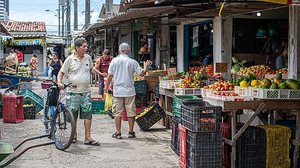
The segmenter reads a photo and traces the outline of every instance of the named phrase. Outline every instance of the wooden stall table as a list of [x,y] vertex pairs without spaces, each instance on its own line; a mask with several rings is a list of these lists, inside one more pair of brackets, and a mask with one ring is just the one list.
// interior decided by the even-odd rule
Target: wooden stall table
[[[293,163],[293,168],[297,168],[298,167],[297,163],[299,155],[300,137],[300,114],[299,116],[300,108],[300,100],[287,100],[289,99],[283,100],[265,100],[267,99],[262,100],[256,99],[252,101],[228,101],[218,100],[210,98],[204,98],[204,100],[212,105],[216,106],[220,106],[223,108],[223,112],[230,112],[232,116],[231,121],[231,135],[232,135],[231,139],[225,139],[225,143],[226,143],[232,146],[231,161],[231,168],[235,168],[236,152],[236,144],[237,140],[255,118],[257,116],[262,119],[259,113],[263,110],[268,110],[272,111],[281,110],[289,111],[293,112],[296,116],[296,130],[295,139],[291,141],[294,146],[295,144]],[[252,115],[237,133],[236,132],[237,111],[243,109],[249,109],[255,111]],[[263,119],[262,122],[267,123]]]
[[172,112],[172,98],[174,93],[174,89],[169,89],[159,88],[159,95],[160,93],[159,100],[159,104],[164,110],[166,114],[166,119],[165,117],[164,122],[163,124],[167,127],[165,128],[170,129],[171,121],[173,115]]

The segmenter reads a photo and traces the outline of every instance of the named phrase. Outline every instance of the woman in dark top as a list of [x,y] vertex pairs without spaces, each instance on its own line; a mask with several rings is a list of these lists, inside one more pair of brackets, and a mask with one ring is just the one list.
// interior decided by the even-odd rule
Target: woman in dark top
[[48,65],[51,70],[52,70],[51,76],[55,82],[56,80],[57,82],[57,76],[60,69],[62,65],[62,61],[58,58],[58,54],[57,53],[53,53],[52,55],[53,57],[51,61],[50,61]]

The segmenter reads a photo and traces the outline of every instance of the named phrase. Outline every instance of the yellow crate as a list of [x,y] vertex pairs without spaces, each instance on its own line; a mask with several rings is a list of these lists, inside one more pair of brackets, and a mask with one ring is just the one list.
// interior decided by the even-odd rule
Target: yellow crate
[[262,125],[258,126],[266,131],[266,168],[289,168],[291,163],[289,156],[290,146],[291,131],[290,128],[284,126],[278,125]]

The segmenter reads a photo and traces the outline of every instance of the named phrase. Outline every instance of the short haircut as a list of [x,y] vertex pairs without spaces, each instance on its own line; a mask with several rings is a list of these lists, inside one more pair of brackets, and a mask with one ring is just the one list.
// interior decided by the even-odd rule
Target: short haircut
[[75,48],[77,47],[81,47],[84,43],[88,43],[87,42],[82,36],[81,38],[77,38],[74,42]]
[[103,52],[103,54],[108,55],[112,54],[111,53],[109,49],[105,49]]
[[123,43],[119,45],[119,51],[124,51],[122,52],[130,50],[130,46],[126,43]]

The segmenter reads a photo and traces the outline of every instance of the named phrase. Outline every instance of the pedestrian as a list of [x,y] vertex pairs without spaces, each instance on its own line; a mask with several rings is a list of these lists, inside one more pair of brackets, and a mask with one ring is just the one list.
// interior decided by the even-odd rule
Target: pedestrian
[[32,55],[31,61],[30,59],[30,63],[32,74],[32,76],[37,78],[38,76],[38,59],[36,54],[34,52]]
[[206,66],[211,65],[213,63],[212,52],[210,49],[207,54],[203,60],[203,65]]
[[[92,69],[93,63],[91,57],[87,54],[86,54],[88,50],[88,46],[87,41],[83,38],[79,38],[74,41],[75,48],[75,52],[69,56],[67,58],[63,64],[58,74],[58,79],[57,79],[59,87],[63,88],[62,80],[64,75],[67,74],[68,76],[68,80],[73,87],[67,88],[67,96],[69,99],[69,104],[66,105],[72,112],[74,116],[76,123],[77,128],[77,119],[80,115],[80,119],[84,119],[85,137],[84,144],[87,145],[99,146],[101,144],[91,138],[91,131],[92,117],[91,104],[90,73]],[[74,137],[73,143],[77,143],[77,130]]]
[[282,68],[286,67],[287,63],[288,55],[288,47],[286,43],[283,43],[282,45],[282,49],[281,49],[282,51],[280,55],[278,57],[277,55],[276,62],[276,68],[277,70]]
[[116,132],[111,137],[118,139],[122,139],[121,132],[121,115],[124,109],[126,110],[129,124],[129,129],[128,138],[135,138],[135,132],[133,131],[136,113],[135,97],[136,93],[135,94],[134,79],[134,73],[135,73],[141,76],[144,76],[148,67],[153,63],[150,60],[144,61],[144,68],[140,67],[138,62],[128,56],[131,54],[130,46],[126,43],[122,43],[119,47],[119,55],[111,61],[108,71],[108,76],[104,91],[107,92],[112,78],[114,79],[113,88],[113,101],[112,112],[113,112],[116,129]]
[[57,79],[58,73],[63,63],[62,62],[58,57],[58,55],[55,51],[53,54],[52,52],[52,57],[53,57],[48,64],[48,67],[52,70],[51,75],[51,76],[56,83]]
[[106,49],[103,51],[103,55],[99,57],[96,61],[95,66],[93,68],[93,72],[100,75],[99,80],[99,94],[103,99],[104,93],[103,91],[104,87],[104,77],[105,79],[108,75],[107,76],[109,66],[113,58],[110,53],[110,50]]
[[15,52],[18,58],[18,62],[20,63],[23,62],[23,56],[24,56],[22,52],[17,49],[15,49]]

